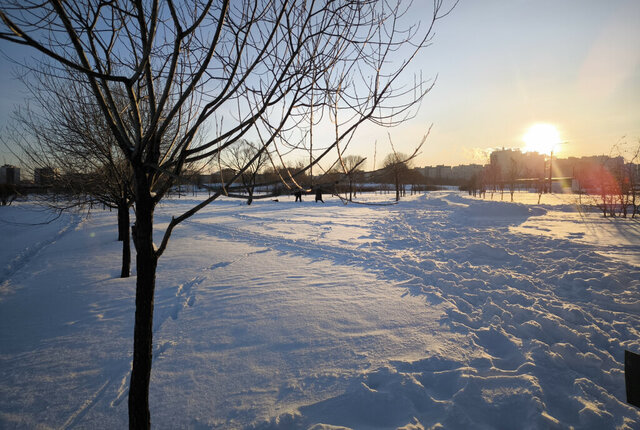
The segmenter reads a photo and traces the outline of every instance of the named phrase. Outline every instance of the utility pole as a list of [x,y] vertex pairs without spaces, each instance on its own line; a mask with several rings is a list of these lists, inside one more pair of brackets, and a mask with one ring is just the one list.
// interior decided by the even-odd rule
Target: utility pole
[[553,150],[551,150],[550,154],[549,165],[549,169],[548,188],[548,192],[551,193],[552,191],[552,166],[553,154]]
[[558,147],[560,145],[569,143],[569,141],[562,141],[555,144],[553,149],[550,152],[549,164],[549,168],[548,187],[549,187],[548,192],[551,193],[552,191],[552,171],[553,155],[554,149]]

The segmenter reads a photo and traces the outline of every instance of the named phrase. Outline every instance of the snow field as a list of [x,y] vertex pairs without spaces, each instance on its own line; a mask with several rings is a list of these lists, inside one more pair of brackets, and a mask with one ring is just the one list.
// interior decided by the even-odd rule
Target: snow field
[[[409,197],[395,206],[346,205],[330,197],[325,205],[280,198],[280,202],[256,201],[250,207],[233,200],[217,201],[176,229],[166,254],[160,259],[156,297],[154,365],[151,386],[151,422],[158,428],[522,428],[635,428],[640,426],[640,410],[625,403],[623,364],[624,348],[640,352],[640,272],[637,222],[611,221],[580,211],[568,200],[514,203],[469,198],[453,191]],[[26,228],[14,220],[39,221],[43,216],[27,203],[0,210],[0,236],[10,239],[0,255],[0,427],[115,428],[126,426],[126,394],[131,356],[134,279],[118,280],[120,249],[116,238],[115,213],[95,212],[87,221],[68,213],[49,225]],[[158,227],[194,203],[187,198],[167,201],[156,213]]]

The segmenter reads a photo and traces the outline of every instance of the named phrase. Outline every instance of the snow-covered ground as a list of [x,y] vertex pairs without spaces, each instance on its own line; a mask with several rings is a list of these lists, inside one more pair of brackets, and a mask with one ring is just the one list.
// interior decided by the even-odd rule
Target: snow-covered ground
[[[640,428],[640,410],[625,403],[623,349],[640,352],[640,222],[602,218],[596,213],[585,213],[572,196],[544,195],[539,206],[536,194],[516,194],[517,203],[472,198],[450,190],[408,197],[396,205],[345,205],[331,196],[322,203],[293,203],[293,197],[245,205],[236,200],[219,200],[177,228],[158,269],[155,323],[155,351],[150,393],[152,422],[155,428],[255,428],[260,429],[319,428],[504,428]],[[115,212],[93,211],[88,219],[69,212],[56,219],[30,203],[18,203],[0,209],[0,428],[125,428],[127,421],[127,392],[132,346],[135,277],[119,280],[120,243],[116,241]],[[192,197],[166,201],[157,211],[158,228],[199,199]],[[388,202],[392,195],[368,195],[364,202]]]

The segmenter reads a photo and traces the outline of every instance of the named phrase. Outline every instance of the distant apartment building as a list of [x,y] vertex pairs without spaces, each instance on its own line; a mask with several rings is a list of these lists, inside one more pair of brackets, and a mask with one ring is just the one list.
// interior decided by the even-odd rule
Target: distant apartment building
[[[452,166],[441,165],[424,167],[415,169],[429,182],[437,184],[461,185],[469,181],[475,176],[486,175],[485,180],[501,183],[513,179],[523,183],[532,183],[541,179],[547,180],[549,176],[549,157],[535,152],[528,152],[524,153],[518,149],[503,149],[491,152],[490,157],[490,164],[486,166],[475,164]],[[607,171],[610,176],[620,172],[623,168],[635,172],[634,178],[640,177],[640,165],[627,165],[622,157],[596,156],[584,156],[586,157],[552,158],[552,173],[553,181],[564,184],[572,179],[583,189],[593,189],[602,179],[602,171]]]
[[425,178],[433,180],[447,180],[452,178],[452,170],[451,166],[439,165],[437,166],[429,166],[417,169]]
[[420,172],[426,179],[432,179],[436,177],[436,172],[435,167],[429,166],[425,166],[427,167],[417,168],[415,169]]
[[42,186],[47,186],[52,184],[54,179],[55,173],[54,169],[50,167],[44,167],[42,168],[38,168],[34,169],[34,184]]
[[474,164],[469,165],[447,166],[446,165],[428,166],[416,169],[429,181],[444,184],[451,183],[451,184],[464,182],[470,180],[475,175],[479,174],[484,168],[482,165]]
[[503,179],[514,173],[518,178],[541,178],[545,176],[545,156],[535,152],[522,153],[519,149],[504,149],[493,151],[490,155],[490,166],[498,172]]
[[443,175],[447,179],[450,173],[444,168],[448,166],[425,166],[427,167],[418,168],[414,169],[422,174],[425,179],[429,181],[435,181],[443,179]]
[[[582,191],[593,192],[599,189],[608,181],[615,181],[624,175],[628,175],[632,178],[638,178],[640,173],[640,165],[627,163],[622,156],[612,157],[604,155],[562,158],[550,158],[538,153],[523,153],[519,150],[503,149],[491,153],[490,157],[491,161],[489,175],[490,180],[500,182],[508,180],[514,173],[510,169],[515,168],[515,179],[524,183],[528,181],[541,178],[546,181],[551,174],[554,189],[571,186],[574,191]],[[551,161],[551,171],[548,169]]]
[[611,157],[603,155],[599,156],[571,157],[564,159],[558,159],[554,160],[553,168],[554,170],[553,176],[559,176],[584,177],[593,174],[593,172],[602,167],[610,171],[620,170],[625,164],[623,157]]
[[637,179],[638,165],[625,163],[624,158],[620,156],[616,157],[602,156],[572,157],[554,160],[553,169],[553,177],[570,177],[574,179],[574,189],[579,190],[592,192],[600,188],[602,184],[610,180],[614,180],[626,170],[630,173],[635,174]]
[[14,184],[16,185],[20,183],[20,168],[8,164],[4,164],[0,169],[0,184]]
[[451,166],[442,165],[438,165],[435,167],[436,177],[437,178],[442,180],[446,180],[451,179],[452,170]]
[[451,168],[451,175],[453,179],[458,179],[467,181],[474,177],[478,175],[482,172],[484,168],[482,165],[474,164],[467,165],[461,165],[455,166]]

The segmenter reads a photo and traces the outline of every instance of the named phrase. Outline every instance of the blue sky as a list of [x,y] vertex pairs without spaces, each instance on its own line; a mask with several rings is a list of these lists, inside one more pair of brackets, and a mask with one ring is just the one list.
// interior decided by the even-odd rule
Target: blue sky
[[[624,138],[631,142],[640,140],[640,0],[462,0],[452,14],[437,24],[434,45],[421,52],[413,71],[421,70],[425,78],[438,76],[436,86],[424,101],[417,118],[389,131],[398,150],[408,153],[432,123],[432,132],[415,164],[419,166],[441,164],[484,163],[488,149],[503,147],[523,147],[522,137],[530,126],[536,123],[555,124],[566,144],[562,146],[560,156],[608,154],[612,145]],[[12,108],[22,102],[24,91],[13,76],[14,67],[2,56],[0,66],[0,126],[4,127]],[[367,156],[372,168],[373,142],[377,141],[377,161],[389,152],[387,131],[365,127],[357,135],[349,152]],[[24,48],[11,47],[0,41],[0,49],[14,56],[24,55]],[[0,162],[13,161],[4,148],[0,148]]]

